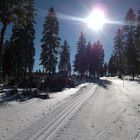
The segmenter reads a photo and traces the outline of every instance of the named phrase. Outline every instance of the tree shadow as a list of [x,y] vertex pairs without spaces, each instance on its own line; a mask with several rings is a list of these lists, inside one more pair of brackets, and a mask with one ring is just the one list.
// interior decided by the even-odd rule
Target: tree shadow
[[101,79],[100,79],[98,83],[99,86],[104,88],[107,89],[108,89],[108,86],[112,84],[112,82],[108,80],[103,79],[105,80]]
[[103,79],[92,79],[90,82],[97,84],[99,84],[97,85],[106,89],[108,89],[108,86],[112,84],[113,83],[109,80]]

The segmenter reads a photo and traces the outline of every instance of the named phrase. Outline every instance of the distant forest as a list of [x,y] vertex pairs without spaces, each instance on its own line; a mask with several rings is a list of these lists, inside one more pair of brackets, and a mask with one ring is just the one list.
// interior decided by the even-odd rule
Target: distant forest
[[[0,29],[0,79],[1,83],[8,83],[12,85],[20,85],[21,87],[26,85],[26,87],[34,85],[33,83],[37,84],[41,79],[45,77],[50,83],[52,79],[57,82],[52,83],[56,86],[59,82],[59,80],[63,80],[63,86],[67,85],[66,83],[72,79],[72,71],[74,71],[74,74],[82,78],[88,77],[93,78],[98,78],[101,76],[119,76],[120,78],[125,75],[130,75],[134,78],[136,76],[140,74],[140,10],[138,13],[134,13],[134,10],[130,8],[127,12],[124,20],[124,24],[121,28],[117,30],[114,36],[114,49],[110,59],[108,63],[104,61],[104,48],[101,42],[98,40],[92,45],[86,38],[83,32],[79,33],[79,38],[75,46],[77,49],[74,62],[71,65],[70,58],[70,47],[66,39],[62,45],[60,42],[61,38],[59,36],[59,23],[57,13],[53,7],[50,8],[44,20],[43,29],[41,40],[41,46],[40,63],[43,67],[42,71],[40,70],[33,73],[35,50],[34,44],[35,34],[35,23],[36,9],[35,5],[34,0],[5,0],[0,2],[0,20],[1,24]],[[4,40],[6,29],[9,25],[12,25],[12,32],[11,36],[8,40]]]

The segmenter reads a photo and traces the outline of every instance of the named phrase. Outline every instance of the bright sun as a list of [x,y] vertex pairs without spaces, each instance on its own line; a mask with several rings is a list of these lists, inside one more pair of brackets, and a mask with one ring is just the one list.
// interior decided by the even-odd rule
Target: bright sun
[[98,8],[99,9],[94,9],[86,19],[85,21],[89,27],[97,31],[101,29],[102,29],[103,25],[106,23],[107,19],[105,18],[105,14],[102,10]]

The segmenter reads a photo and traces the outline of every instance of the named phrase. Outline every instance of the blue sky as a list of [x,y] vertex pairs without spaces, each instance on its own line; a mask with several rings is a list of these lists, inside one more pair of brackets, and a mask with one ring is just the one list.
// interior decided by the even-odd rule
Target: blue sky
[[[35,18],[36,22],[35,28],[36,30],[36,34],[34,42],[36,51],[35,58],[34,70],[40,69],[43,68],[39,65],[40,61],[39,62],[41,47],[41,43],[40,41],[42,37],[42,33],[43,29],[42,24],[43,26],[45,16],[47,16],[49,8],[53,6],[56,12],[56,13],[63,14],[63,15],[72,16],[80,18],[83,18],[89,15],[87,14],[92,10],[94,6],[99,4],[104,6],[105,7],[107,11],[107,15],[108,19],[115,21],[124,21],[127,10],[130,8],[134,9],[136,13],[137,12],[139,8],[140,11],[140,0],[35,0],[35,5],[37,14]],[[84,23],[77,21],[75,21],[58,17],[59,25],[59,36],[61,39],[61,43],[63,43],[65,39],[66,39],[69,44],[71,51],[71,61],[75,60],[74,59],[75,54],[76,50],[76,44],[79,37],[81,31],[83,31],[87,39],[88,42],[89,40],[92,44],[93,43],[98,40],[100,40],[104,48],[105,52],[105,61],[108,61],[112,52],[113,44],[113,38],[117,29],[121,26],[120,25],[108,24],[106,24],[100,32],[96,32],[88,28],[87,27]],[[6,36],[9,36],[9,30],[7,30]]]

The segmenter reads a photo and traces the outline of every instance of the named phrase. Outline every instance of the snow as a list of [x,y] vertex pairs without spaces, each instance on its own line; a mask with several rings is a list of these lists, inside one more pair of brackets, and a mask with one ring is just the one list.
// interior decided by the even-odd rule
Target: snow
[[28,100],[24,102],[13,101],[7,102],[4,103],[0,105],[0,140],[4,140],[12,137],[21,131],[28,128],[29,127],[34,123],[45,117],[47,114],[61,104],[61,102],[76,93],[80,88],[85,86],[88,85],[87,82],[86,84],[82,84],[80,85],[76,88],[66,89],[62,92],[52,93],[50,95],[50,99],[48,100],[43,100],[36,98]]
[[57,140],[94,140],[140,140],[140,87],[139,82],[133,81],[129,81],[125,80],[124,83],[124,88],[123,85],[123,81],[117,78],[103,78],[103,86],[102,84],[98,86],[95,92],[94,96],[91,97],[84,106],[82,106],[79,110],[67,124],[63,129],[61,129],[54,139]]
[[47,100],[35,99],[31,99],[25,102],[18,102],[14,101],[8,102],[0,106],[0,140],[6,140],[4,139],[15,140],[23,140],[27,139],[32,140],[38,139],[36,140],[140,140],[140,82],[137,78],[137,81],[121,80],[116,77],[113,78],[109,77],[104,77],[97,83],[88,83],[82,84],[76,88],[67,89],[62,92],[54,93],[50,94],[51,99]]

